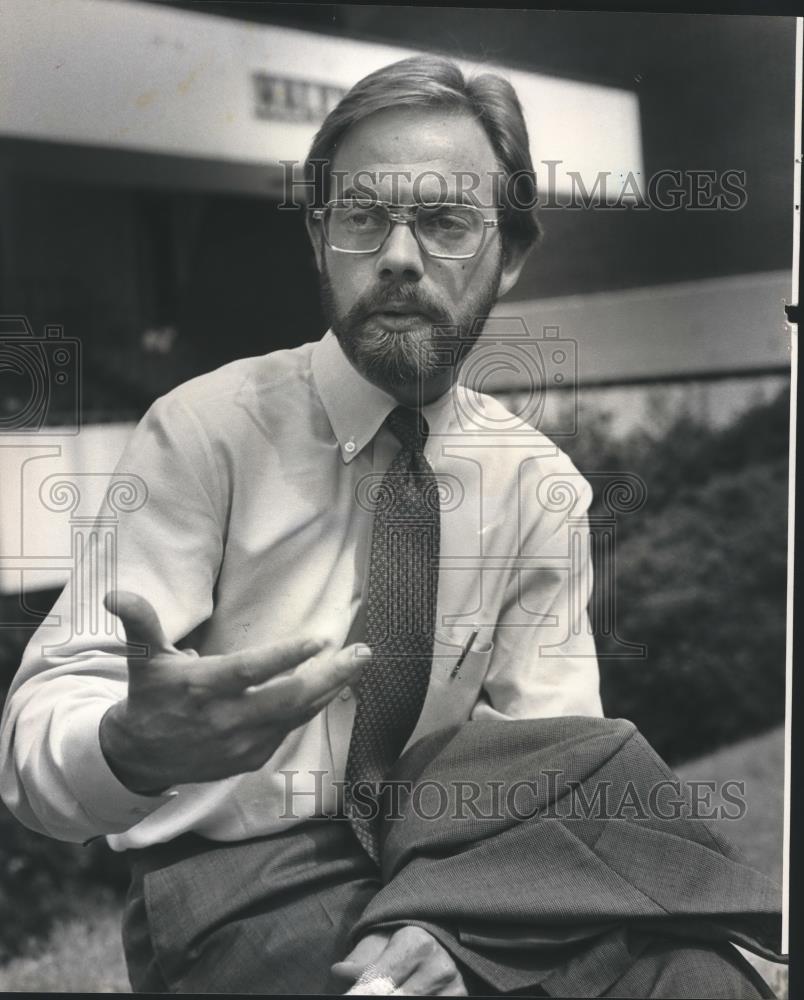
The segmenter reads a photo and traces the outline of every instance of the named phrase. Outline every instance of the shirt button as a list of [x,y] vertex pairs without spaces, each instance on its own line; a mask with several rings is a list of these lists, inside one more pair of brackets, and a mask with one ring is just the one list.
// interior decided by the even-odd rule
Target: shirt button
[[353,439],[350,438],[345,444],[344,447],[345,451],[350,454],[356,450],[356,445]]
[[342,701],[346,701],[350,699],[351,695],[351,691],[348,687],[343,689],[340,693],[340,697]]

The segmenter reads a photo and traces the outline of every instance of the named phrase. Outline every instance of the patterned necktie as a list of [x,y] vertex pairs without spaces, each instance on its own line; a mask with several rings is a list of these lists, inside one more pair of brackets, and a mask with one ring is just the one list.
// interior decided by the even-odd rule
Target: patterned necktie
[[[379,823],[376,815],[382,783],[414,729],[423,705],[432,666],[440,536],[440,509],[437,480],[422,450],[429,430],[419,412],[398,406],[386,420],[402,446],[385,474],[375,497],[367,598],[365,639],[374,655],[362,673],[357,692],[358,699],[346,768],[344,806],[358,840],[376,862],[379,858]],[[358,803],[353,798],[356,783],[361,785]],[[373,810],[365,805],[369,797],[376,816],[366,815]]]

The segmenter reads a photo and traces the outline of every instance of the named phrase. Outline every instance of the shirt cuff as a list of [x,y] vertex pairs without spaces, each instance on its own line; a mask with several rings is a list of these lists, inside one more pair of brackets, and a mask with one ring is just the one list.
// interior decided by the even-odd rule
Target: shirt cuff
[[114,775],[105,758],[100,743],[100,725],[102,718],[113,702],[98,699],[71,711],[70,728],[64,742],[65,779],[77,801],[85,811],[99,835],[124,832],[177,796],[178,790],[170,790],[154,795],[143,795],[131,791]]

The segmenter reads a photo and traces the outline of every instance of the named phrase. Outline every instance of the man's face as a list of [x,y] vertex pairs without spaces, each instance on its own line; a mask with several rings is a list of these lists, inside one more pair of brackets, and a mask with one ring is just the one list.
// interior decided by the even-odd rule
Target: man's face
[[[438,335],[433,326],[457,327],[465,341],[470,330],[478,336],[484,319],[499,295],[512,288],[518,277],[525,258],[512,253],[504,262],[499,228],[487,228],[479,252],[469,259],[446,259],[429,256],[418,244],[410,225],[395,224],[379,251],[369,254],[344,254],[327,247],[319,224],[309,224],[321,278],[323,301],[329,323],[351,362],[366,378],[409,405],[438,398],[456,378],[455,365],[426,361],[420,345]],[[461,201],[460,188],[466,191],[478,181],[473,197],[487,219],[495,219],[495,175],[500,169],[484,129],[469,115],[418,108],[402,108],[377,112],[349,130],[340,143],[331,166],[338,178],[330,197],[349,196],[351,190],[365,197],[368,190],[381,201],[413,204],[417,201]]]

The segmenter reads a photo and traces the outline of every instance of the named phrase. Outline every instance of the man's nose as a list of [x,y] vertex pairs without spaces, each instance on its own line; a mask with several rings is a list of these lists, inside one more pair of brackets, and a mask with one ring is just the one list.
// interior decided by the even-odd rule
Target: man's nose
[[385,242],[378,253],[377,264],[378,277],[385,279],[412,281],[417,281],[422,278],[425,265],[423,252],[417,241],[411,224],[393,223]]

